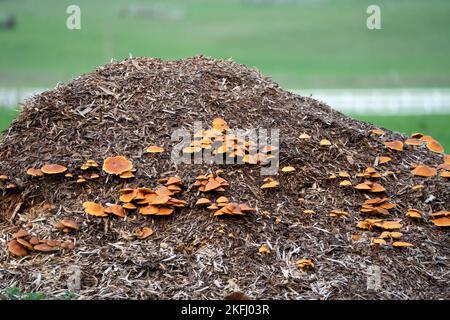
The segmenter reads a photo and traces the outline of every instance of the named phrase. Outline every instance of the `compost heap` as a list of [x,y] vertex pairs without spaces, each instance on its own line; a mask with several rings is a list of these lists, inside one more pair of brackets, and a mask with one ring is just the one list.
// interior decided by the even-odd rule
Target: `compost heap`
[[[349,118],[316,100],[287,92],[257,71],[229,61],[195,57],[178,61],[138,58],[113,63],[34,97],[25,103],[21,115],[3,134],[0,146],[1,203],[0,268],[0,288],[16,286],[27,292],[39,291],[56,298],[67,291],[82,299],[224,299],[417,299],[448,298],[449,268],[449,159],[433,137],[418,134],[408,137]],[[181,127],[191,131],[194,121],[202,121],[208,131],[199,134],[200,142],[183,151],[193,153],[206,149],[213,139],[221,141],[229,128],[280,128],[279,173],[269,177],[261,175],[262,159],[248,159],[244,164],[227,165],[205,164],[174,164],[169,153],[177,142],[170,141],[173,131]],[[276,148],[269,147],[259,158],[269,157]],[[245,156],[245,150],[234,148],[235,156]]]

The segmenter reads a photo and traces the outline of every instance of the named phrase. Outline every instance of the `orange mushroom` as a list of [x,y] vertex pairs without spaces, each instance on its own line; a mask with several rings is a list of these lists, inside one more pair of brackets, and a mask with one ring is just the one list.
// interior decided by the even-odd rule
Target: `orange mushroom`
[[377,128],[378,129],[373,129],[369,130],[369,134],[372,134],[380,136],[384,135],[386,133],[382,130]]
[[121,218],[124,218],[126,214],[124,209],[122,206],[118,205],[114,205],[107,207],[105,210],[106,213],[109,213]]
[[22,238],[17,238],[16,241],[24,247],[29,250],[33,250],[33,245],[29,242],[26,240]]
[[314,268],[314,264],[312,260],[308,259],[300,259],[295,262],[295,263],[297,267],[303,270],[306,269],[312,269]]
[[146,149],[146,153],[159,153],[164,152],[164,148],[158,146],[152,145],[154,146],[150,146]]
[[419,219],[422,218],[422,212],[416,209],[411,208],[410,207],[407,211],[406,215],[407,217]]
[[431,221],[435,226],[442,227],[450,227],[450,218],[447,216],[443,216],[445,217],[442,217],[435,219]]
[[265,182],[261,187],[261,189],[264,189],[275,188],[279,186],[279,182],[275,180],[272,178],[268,178],[264,179],[264,183]]
[[436,153],[440,153],[444,152],[444,148],[442,146],[439,142],[435,140],[430,140],[432,141],[428,141],[426,145],[429,150]]
[[387,238],[396,239],[400,238],[403,234],[399,232],[395,232],[383,231],[380,236],[380,238],[384,238],[383,239]]
[[106,212],[105,213],[105,208],[100,204],[98,204],[94,202],[84,202],[83,204],[83,208],[84,208],[86,213],[97,217],[106,217],[108,216]]
[[408,242],[396,241],[392,243],[392,246],[396,248],[411,247],[415,246],[414,245]]
[[127,171],[121,174],[120,175],[119,177],[122,179],[130,179],[135,177],[135,176],[131,171]]
[[151,228],[147,227],[145,227],[135,230],[135,234],[138,239],[143,240],[151,236],[154,232]]
[[124,209],[131,210],[137,209],[137,208],[134,204],[130,203],[126,203],[122,206]]
[[174,185],[174,184],[177,185],[181,184],[181,179],[177,177],[173,176],[175,177],[169,177],[166,183],[167,186]]
[[26,173],[27,173],[27,175],[34,177],[41,177],[45,174],[40,170],[42,169],[29,168]]
[[436,176],[437,172],[438,171],[434,168],[424,165],[419,165],[412,170],[411,173],[416,176],[427,177],[431,177]]
[[380,156],[378,160],[379,165],[380,164],[383,164],[391,161],[392,159],[392,158],[385,156]]
[[303,134],[300,134],[299,139],[306,139],[304,140],[309,139],[311,138],[311,136],[305,133],[301,133]]
[[58,248],[53,247],[55,246],[51,246],[48,244],[43,243],[41,244],[35,245],[33,249],[36,251],[45,252],[50,252],[58,250]]
[[118,156],[114,157],[109,157],[105,160],[103,165],[103,169],[106,173],[116,175],[120,175],[133,169],[133,165],[131,161],[130,161],[126,158],[122,156]]
[[64,166],[57,164],[49,164],[45,165],[40,169],[42,173],[50,175],[63,173],[67,171],[67,168]]
[[15,240],[11,240],[8,244],[8,251],[12,254],[19,257],[23,257],[27,255],[28,253],[26,249],[20,244]]
[[196,205],[207,205],[211,204],[211,201],[209,199],[205,198],[200,198],[200,200],[199,198],[195,204]]
[[403,149],[403,143],[401,141],[395,140],[394,141],[386,142],[384,142],[384,145],[388,148],[393,150],[402,151]]
[[59,223],[64,227],[67,228],[74,230],[79,230],[79,226],[77,222],[71,219],[65,218],[66,219],[62,219]]
[[444,162],[445,164],[449,164],[450,166],[450,155],[449,154],[445,154],[444,157]]
[[29,235],[27,231],[22,229],[19,230],[19,231],[14,234],[13,233],[13,238],[23,238],[28,236]]
[[422,140],[414,138],[410,138],[406,139],[404,143],[408,145],[416,146],[420,146],[423,142],[424,143]]

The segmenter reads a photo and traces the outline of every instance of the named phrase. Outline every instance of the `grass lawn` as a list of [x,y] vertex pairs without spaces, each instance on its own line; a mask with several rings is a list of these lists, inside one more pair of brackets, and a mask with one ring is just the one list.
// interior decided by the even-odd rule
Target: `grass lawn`
[[[267,1],[233,0],[173,0],[169,1],[115,0],[106,1],[92,0],[2,0],[0,4],[0,15],[16,14],[18,25],[13,31],[0,30],[0,86],[26,86],[49,87],[83,73],[107,62],[112,58],[121,59],[130,56],[151,56],[174,59],[199,54],[233,59],[244,64],[257,67],[266,75],[271,76],[285,88],[350,87],[448,87],[450,83],[450,42],[448,38],[450,27],[450,0],[413,0],[403,1],[381,0],[375,2],[381,8],[382,30],[368,30],[366,26],[367,8],[373,0],[278,1],[278,4],[267,4]],[[127,16],[120,13],[129,5],[157,3],[168,11],[181,13],[181,19],[141,16]],[[74,2],[81,7],[81,30],[67,30],[66,25],[66,7]]]
[[18,111],[10,109],[0,108],[0,131],[7,129],[13,119],[18,115]]

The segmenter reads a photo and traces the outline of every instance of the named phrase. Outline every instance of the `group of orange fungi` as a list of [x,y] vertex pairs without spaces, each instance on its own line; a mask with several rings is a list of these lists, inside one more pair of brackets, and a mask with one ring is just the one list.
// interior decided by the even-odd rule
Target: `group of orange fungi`
[[[129,211],[135,211],[145,216],[167,216],[173,214],[176,209],[185,207],[188,202],[174,197],[183,191],[182,180],[174,175],[157,181],[161,186],[155,189],[145,187],[120,189],[116,203],[105,206],[100,203],[88,201],[82,204],[85,213],[95,217],[104,218],[112,216],[124,219]],[[272,157],[277,148],[273,146],[265,146],[261,152],[251,154],[256,143],[238,138],[230,133],[231,129],[222,118],[213,119],[212,129],[195,132],[194,139],[189,147],[183,149],[183,153],[192,154],[210,149],[214,155],[221,154],[235,158],[240,157],[245,164],[264,164]],[[360,211],[363,215],[375,216],[375,218],[367,218],[357,223],[357,229],[381,232],[379,236],[370,240],[373,249],[389,244],[397,248],[414,246],[410,243],[397,240],[403,235],[399,231],[402,227],[400,220],[384,219],[396,205],[387,197],[368,198],[362,203]],[[379,172],[374,167],[368,167],[363,171],[352,175],[347,171],[332,173],[327,178],[338,180],[338,187],[353,188],[361,192],[376,193],[386,193],[386,189],[379,183],[379,178],[386,178],[395,173],[391,171]],[[63,249],[72,249],[74,245],[72,241],[43,240],[30,236],[26,230],[19,230],[8,244],[9,253],[23,258],[29,251],[40,252],[53,252]],[[99,166],[95,160],[88,160],[78,168],[85,174],[77,174],[69,172],[68,168],[59,164],[47,164],[39,168],[29,168],[26,173],[33,178],[42,178],[49,175],[65,175],[66,179],[76,176],[77,184],[100,178]],[[258,210],[242,203],[233,202],[224,196],[219,196],[214,200],[209,197],[201,197],[196,200],[195,207],[205,207],[211,211],[213,216],[242,216]],[[403,142],[398,140],[383,142],[386,148],[400,152],[404,150],[404,144],[416,149],[424,146],[434,153],[443,153],[443,147],[432,137],[416,133]],[[223,169],[215,172],[197,176],[193,185],[201,193],[213,196],[219,192],[224,192],[231,184],[221,176]],[[132,179],[136,170],[130,160],[120,155],[104,159],[102,169],[104,173],[124,179]],[[447,180],[450,176],[450,156],[444,154],[443,163],[435,168],[422,164],[413,165],[410,172],[413,176],[430,178],[438,176]],[[438,227],[450,227],[450,211],[440,211],[428,215],[431,222]],[[78,222],[70,219],[63,219],[54,226],[65,233],[79,230]],[[153,230],[147,226],[135,230],[134,234],[137,239],[145,239],[153,234]],[[424,220],[424,213],[414,208],[408,208],[405,217],[409,219]],[[280,188],[280,183],[271,176],[263,179],[262,189]],[[309,269],[315,267],[311,259],[300,259],[295,264],[301,269]],[[375,160],[375,166],[385,165],[393,161],[389,156],[380,155]],[[339,218],[348,216],[348,212],[337,208],[329,212],[330,217]],[[146,153],[159,154],[165,151],[163,147],[153,145],[146,148]],[[321,139],[319,143],[321,148],[330,148],[333,144],[329,139]],[[282,174],[288,174],[297,170],[292,166],[286,166],[280,169]],[[15,187],[6,176],[0,176],[0,182],[9,184],[7,190]],[[383,136],[385,131],[373,128],[368,134],[375,136]],[[270,254],[270,246],[264,245],[259,248],[260,254]],[[299,136],[300,141],[312,138],[306,132]],[[412,190],[422,189],[424,185],[413,185]],[[314,210],[303,210],[303,214],[315,214]],[[356,242],[360,236],[354,235],[352,239]]]

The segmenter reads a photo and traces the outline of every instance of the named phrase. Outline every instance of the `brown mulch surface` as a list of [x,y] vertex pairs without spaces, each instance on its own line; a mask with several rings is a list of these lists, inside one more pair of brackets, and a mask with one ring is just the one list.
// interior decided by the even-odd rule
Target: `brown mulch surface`
[[[426,147],[405,147],[405,151],[392,151],[383,146],[383,141],[405,140],[404,136],[387,130],[381,137],[368,134],[372,125],[349,118],[318,101],[286,92],[258,72],[233,62],[196,57],[178,61],[138,58],[112,63],[33,98],[26,103],[20,116],[3,134],[0,145],[0,175],[8,175],[17,188],[3,191],[0,206],[0,290],[14,285],[26,291],[42,291],[54,297],[66,290],[72,266],[81,268],[81,288],[74,292],[82,299],[221,299],[232,292],[240,291],[255,299],[450,299],[448,287],[450,276],[448,264],[450,253],[448,229],[433,226],[428,217],[429,213],[449,209],[450,195],[449,181],[442,177],[422,178],[411,175],[411,166],[420,163],[435,167],[443,162],[443,155],[430,152]],[[280,166],[295,166],[296,172],[274,176],[280,183],[280,188],[263,190],[259,166],[243,165],[174,165],[170,158],[172,132],[180,126],[190,130],[195,120],[209,126],[216,116],[225,119],[232,128],[280,128]],[[119,189],[126,187],[156,187],[156,179],[175,175],[182,179],[184,190],[177,198],[188,201],[188,207],[178,209],[169,217],[147,217],[131,212],[125,219],[88,217],[83,211],[82,202],[116,203]],[[38,168],[47,163],[58,163],[74,169],[90,158],[101,164],[107,156],[122,155],[133,161],[137,177],[129,181],[111,177],[100,171],[101,179],[82,185],[62,177],[30,178],[25,173],[29,167]],[[360,206],[368,197],[387,196],[398,206],[390,211],[389,219],[401,218],[403,241],[414,243],[412,248],[393,248],[388,239],[386,245],[376,249],[370,247],[371,238],[379,236],[380,232],[356,229],[357,222],[369,217],[360,213]],[[222,168],[230,186],[223,194],[236,202],[248,204],[258,210],[243,217],[213,217],[209,210],[193,206],[202,195],[192,187],[195,177]],[[23,259],[9,255],[6,248],[12,234],[22,227],[37,237],[75,241],[75,249],[50,254],[33,253]],[[379,196],[339,186],[340,179],[329,179],[330,174],[345,170],[349,172],[354,185],[362,180],[354,176],[375,163],[376,156],[391,156],[392,162],[374,167],[381,173],[390,170],[396,174],[378,179],[387,191]],[[54,228],[53,223],[65,217],[72,218],[80,223],[81,231],[65,235]],[[377,265],[381,270],[381,289],[367,290],[368,269]],[[135,228],[150,226],[156,232],[144,241],[132,236]],[[294,261],[303,258],[314,260],[313,270],[299,270]],[[419,209],[425,214],[423,219],[415,220],[405,217],[407,208]],[[155,144],[166,148],[163,154],[145,154],[146,147]],[[349,217],[333,218],[328,215],[333,208],[348,211]],[[272,253],[263,256],[258,250],[262,244],[268,245]],[[319,141],[324,138],[332,142],[332,147],[319,147]],[[312,139],[299,140],[300,133],[308,133]],[[412,185],[423,184],[424,188],[414,192]],[[314,210],[316,214],[304,214],[303,210]],[[359,241],[352,240],[352,235],[360,235]]]

